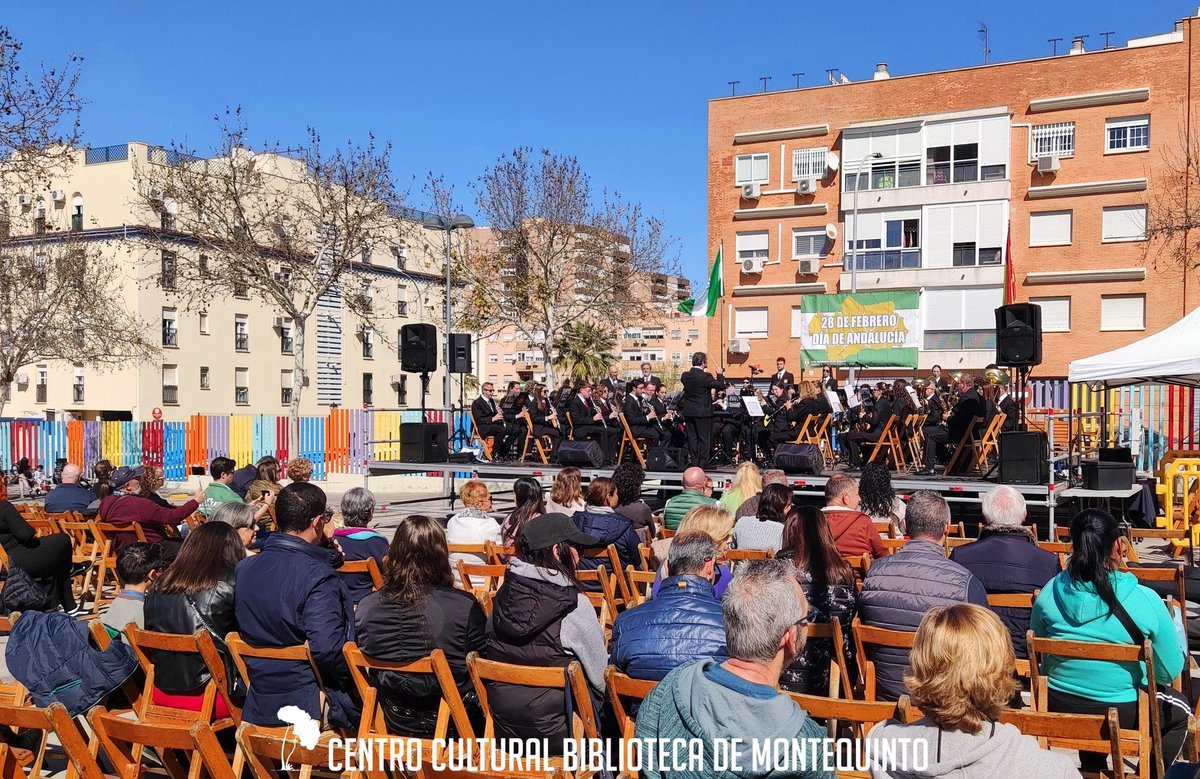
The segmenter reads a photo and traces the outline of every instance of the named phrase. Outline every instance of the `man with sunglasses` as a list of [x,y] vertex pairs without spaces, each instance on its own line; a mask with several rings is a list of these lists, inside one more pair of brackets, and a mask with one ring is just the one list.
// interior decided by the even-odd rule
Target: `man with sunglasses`
[[359,716],[348,687],[349,673],[341,648],[354,639],[354,614],[348,590],[336,570],[343,562],[342,555],[324,531],[334,512],[327,507],[325,492],[311,483],[292,483],[280,491],[275,503],[278,531],[260,542],[260,553],[241,562],[235,569],[235,614],[241,638],[254,647],[278,648],[298,646],[307,642],[321,679],[304,663],[246,659],[251,683],[242,718],[258,726],[283,727],[277,713],[285,706],[298,706],[314,719],[321,721],[320,693],[323,687],[329,703],[329,723],[344,728],[358,722]]
[[505,459],[510,448],[510,442],[516,430],[515,424],[507,421],[503,412],[498,407],[494,399],[494,385],[490,381],[482,385],[480,397],[473,401],[470,408],[473,423],[478,434],[482,440],[492,436],[494,440],[493,458],[498,460]]

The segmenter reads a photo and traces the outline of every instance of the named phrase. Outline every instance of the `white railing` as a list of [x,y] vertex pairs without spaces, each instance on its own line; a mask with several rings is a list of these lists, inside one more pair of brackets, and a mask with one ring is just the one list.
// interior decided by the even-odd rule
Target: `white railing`
[[1032,162],[1043,156],[1056,156],[1060,158],[1074,157],[1075,145],[1075,122],[1067,122],[1032,127],[1030,153]]
[[825,177],[827,165],[826,159],[827,155],[827,148],[821,147],[812,149],[798,149],[793,151],[793,161],[792,180],[797,181],[808,178],[821,179]]

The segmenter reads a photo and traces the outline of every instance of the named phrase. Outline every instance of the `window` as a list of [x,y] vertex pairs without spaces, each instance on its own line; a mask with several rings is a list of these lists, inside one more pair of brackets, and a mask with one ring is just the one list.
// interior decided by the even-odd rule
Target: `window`
[[77,194],[73,199],[72,210],[70,224],[70,230],[74,232],[82,231],[83,227],[83,198]]
[[198,259],[198,271],[201,276],[207,276],[210,268],[209,262],[209,258],[207,255],[201,254]]
[[235,351],[248,351],[248,320],[246,315],[235,315]]
[[767,338],[768,308],[742,308],[735,310],[735,338]]
[[408,291],[406,285],[400,284],[397,288],[397,316],[404,317],[408,317]]
[[1100,331],[1132,331],[1145,329],[1145,295],[1141,294],[1134,295],[1114,295],[1101,297],[1101,314]]
[[738,264],[747,259],[769,259],[769,231],[763,231],[750,233],[738,233],[736,237],[737,255]]
[[1117,153],[1148,150],[1149,144],[1150,120],[1148,116],[1141,116],[1127,118],[1106,120],[1106,153]]
[[946,288],[926,289],[922,295],[923,349],[931,351],[987,350],[995,348],[995,329],[994,310],[1003,302],[1003,286]]
[[954,243],[952,255],[953,259],[952,264],[956,267],[976,265],[976,244],[972,242],[965,242],[963,243]]
[[693,341],[699,338],[699,330],[689,330],[687,333],[687,341]]
[[72,402],[78,404],[84,402],[85,394],[84,368],[80,366],[74,367],[74,379],[72,387]]
[[671,352],[671,361],[677,363],[681,361],[682,357],[681,352]]
[[796,338],[802,338],[805,334],[805,324],[801,306],[793,306],[791,310],[791,337]]
[[1030,298],[1029,302],[1040,306],[1041,311],[1042,331],[1050,333],[1061,333],[1070,332],[1071,326],[1071,297],[1047,297],[1045,298]]
[[174,365],[163,365],[162,370],[162,401],[164,405],[178,405],[178,366]]
[[248,368],[235,368],[235,405],[249,405],[249,388],[248,384],[249,376]]
[[648,340],[654,339],[657,340],[662,340],[664,337],[664,329],[660,327],[648,327],[643,330],[643,339]]
[[980,247],[978,255],[978,264],[982,266],[985,265],[1000,265],[1003,261],[1003,251],[1001,247]]
[[769,154],[762,154],[740,155],[736,157],[736,181],[738,185],[749,183],[765,183],[769,181]]
[[[919,159],[909,159],[874,162],[869,169],[864,167],[861,181],[862,189],[889,189],[899,187],[912,187],[921,185],[921,165]],[[858,171],[854,173],[847,173],[845,177],[845,189],[852,192],[858,184]]]
[[48,391],[47,387],[48,377],[48,372],[46,366],[37,366],[37,375],[36,394],[35,399],[37,403],[46,403]]
[[933,185],[960,182],[975,181],[979,179],[978,158],[978,143],[968,143],[933,147],[926,151],[926,184]]
[[281,318],[280,333],[281,354],[292,354],[294,346],[293,331],[293,324],[291,319],[287,318]]
[[240,298],[248,298],[248,287],[243,281],[236,279],[232,282],[234,296]]
[[406,270],[407,252],[407,244],[403,241],[399,241],[391,245],[392,252],[396,260],[397,269],[402,270]]
[[201,335],[210,335],[209,324],[209,317],[208,313],[203,311],[198,313],[199,325],[199,331]]
[[828,239],[823,229],[794,229],[793,234],[793,259],[824,257],[828,255]]
[[680,340],[681,336],[681,330],[675,329],[670,331],[670,340]]
[[1136,205],[1104,208],[1102,212],[1102,242],[1142,241],[1146,239],[1147,209],[1146,205]]
[[987,181],[990,180],[1002,180],[1006,178],[1006,165],[999,164],[997,165],[985,165],[981,167],[981,180]]
[[175,252],[163,250],[161,254],[161,268],[160,285],[162,289],[172,291],[176,289],[177,271],[177,256]]
[[210,369],[206,366],[201,366],[199,369],[199,386],[201,390],[210,390]]
[[369,329],[365,329],[360,332],[362,343],[362,355],[364,359],[373,359],[373,334]]
[[811,149],[798,149],[793,152],[793,161],[792,180],[797,181],[803,179],[823,179],[826,172],[826,158],[828,149],[824,147]]
[[1075,123],[1067,122],[1032,127],[1031,152],[1031,158],[1035,160],[1043,156],[1056,156],[1060,158],[1074,157],[1075,145]]
[[284,405],[290,405],[293,398],[294,370],[281,370],[281,403]]
[[884,239],[859,239],[856,251],[852,249],[848,240],[844,267],[849,271],[852,260],[857,262],[858,270],[893,270],[917,268],[921,267],[920,244],[920,218],[884,220]]
[[406,405],[408,401],[408,391],[407,384],[408,376],[401,374],[399,380],[396,384],[397,405]]
[[165,347],[177,347],[178,343],[176,321],[176,309],[163,308],[162,311],[162,345]]
[[1030,214],[1030,246],[1054,246],[1069,245],[1072,241],[1072,227],[1073,211],[1063,211],[1034,213]]
[[46,205],[44,199],[39,199],[35,212],[34,223],[34,230],[36,234],[44,234],[46,231]]

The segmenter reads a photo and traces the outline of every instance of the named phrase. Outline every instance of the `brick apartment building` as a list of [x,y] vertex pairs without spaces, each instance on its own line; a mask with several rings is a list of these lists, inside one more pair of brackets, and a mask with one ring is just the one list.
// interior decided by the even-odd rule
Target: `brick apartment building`
[[[994,309],[1003,303],[1009,262],[1015,282],[1016,302],[1033,301],[1043,306],[1044,360],[1034,378],[1064,377],[1070,360],[1122,346],[1172,324],[1200,302],[1193,277],[1155,264],[1146,247],[1146,215],[1165,176],[1164,153],[1183,153],[1183,139],[1194,134],[1192,101],[1200,95],[1200,55],[1193,49],[1200,18],[1187,18],[1166,34],[1129,41],[1124,47],[1088,52],[1077,39],[1070,52],[1049,58],[898,77],[881,64],[871,80],[714,100],[709,105],[709,257],[723,244],[725,296],[720,316],[708,321],[713,363],[723,363],[731,376],[748,375],[750,363],[770,368],[776,355],[798,364],[801,297],[856,291],[920,290],[923,342],[918,368],[977,369],[994,361]],[[851,274],[850,241],[857,240],[857,273]]]

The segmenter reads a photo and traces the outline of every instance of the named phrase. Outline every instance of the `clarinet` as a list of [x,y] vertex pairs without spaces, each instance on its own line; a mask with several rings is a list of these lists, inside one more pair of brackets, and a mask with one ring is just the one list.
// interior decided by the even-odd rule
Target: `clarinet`
[[[640,401],[641,408],[644,415],[648,416],[651,410],[649,400],[641,396]],[[661,418],[656,415],[655,422],[660,432],[663,432],[664,430]]]

